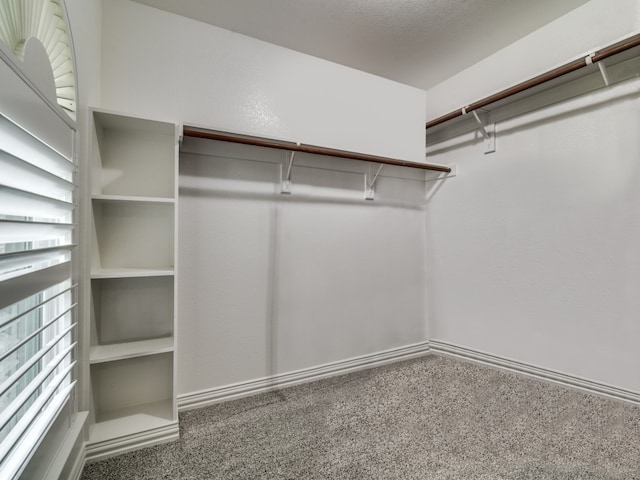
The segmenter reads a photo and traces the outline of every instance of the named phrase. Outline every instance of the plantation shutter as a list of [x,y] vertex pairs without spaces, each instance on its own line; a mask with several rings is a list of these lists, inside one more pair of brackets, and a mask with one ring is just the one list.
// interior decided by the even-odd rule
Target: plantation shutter
[[74,285],[71,265],[74,234],[75,205],[74,200],[76,167],[71,156],[57,151],[31,133],[27,125],[19,125],[4,112],[0,111],[0,478],[14,478],[19,475],[71,395],[75,386],[77,285]]

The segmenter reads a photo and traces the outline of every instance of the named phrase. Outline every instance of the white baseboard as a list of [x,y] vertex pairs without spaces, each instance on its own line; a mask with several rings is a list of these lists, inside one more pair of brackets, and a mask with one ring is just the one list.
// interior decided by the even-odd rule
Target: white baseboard
[[178,410],[182,411],[253,395],[302,383],[313,381],[375,367],[390,363],[422,356],[429,352],[429,343],[425,341],[420,343],[375,353],[314,367],[258,379],[180,395],[178,397]]
[[85,463],[91,463],[134,450],[172,441],[179,439],[179,431],[178,422],[176,421],[164,426],[150,429],[137,433],[99,442],[90,442],[86,444]]
[[556,384],[581,391],[606,397],[640,406],[640,393],[626,390],[575,376],[497,356],[441,341],[433,340],[429,342],[431,353],[450,356],[511,372],[528,376],[539,380]]
[[560,372],[489,354],[464,347],[436,340],[432,340],[408,346],[283,374],[224,386],[178,396],[178,410],[183,411],[253,395],[298,384],[344,374],[429,354],[447,355],[476,363],[527,376],[539,380],[633,404],[640,406],[640,393],[627,390]]

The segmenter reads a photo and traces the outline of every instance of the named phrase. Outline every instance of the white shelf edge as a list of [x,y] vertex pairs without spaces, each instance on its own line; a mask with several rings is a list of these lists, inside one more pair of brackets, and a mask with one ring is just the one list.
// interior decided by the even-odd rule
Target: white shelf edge
[[92,195],[92,200],[108,202],[121,202],[159,204],[175,204],[175,198],[169,197],[148,197],[142,196],[120,195],[105,195],[101,194],[99,195]]
[[91,279],[107,279],[130,278],[139,278],[165,276],[175,276],[175,269],[168,267],[162,267],[164,268],[151,269],[139,268],[141,269],[131,268],[96,269],[91,272]]
[[93,121],[102,127],[110,129],[132,131],[140,130],[148,132],[171,135],[170,128],[173,127],[174,133],[177,125],[174,121],[170,121],[165,119],[161,119],[144,117],[125,112],[89,106],[89,111],[93,118]]
[[174,337],[163,337],[165,338],[136,341],[105,345],[95,345],[90,348],[90,364],[96,364],[145,356],[171,352],[174,350]]

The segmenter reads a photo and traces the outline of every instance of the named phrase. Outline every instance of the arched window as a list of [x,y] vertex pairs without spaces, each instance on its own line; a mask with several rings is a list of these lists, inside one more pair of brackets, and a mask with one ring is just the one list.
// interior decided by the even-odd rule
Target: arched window
[[28,43],[35,38],[44,48],[51,67],[54,81],[56,102],[72,119],[76,120],[76,85],[73,50],[64,14],[64,10],[60,0],[0,0],[0,39],[19,60],[24,62]]

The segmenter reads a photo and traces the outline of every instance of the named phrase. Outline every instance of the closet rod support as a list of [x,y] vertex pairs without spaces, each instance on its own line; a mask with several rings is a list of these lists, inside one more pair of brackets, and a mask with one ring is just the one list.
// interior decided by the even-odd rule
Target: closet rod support
[[486,129],[484,124],[479,117],[476,111],[475,110],[471,112],[479,126],[479,130],[485,139],[485,140],[489,140],[490,136]]
[[[606,67],[601,59],[600,61],[595,62],[598,67],[604,82],[605,86],[610,86],[610,81]],[[594,63],[593,59],[597,53],[594,52],[585,57],[585,64],[590,65]]]
[[[486,123],[482,121],[476,111],[472,110],[471,112],[474,118],[478,125],[478,130],[484,138],[485,150],[484,154],[495,152],[496,149],[495,144],[495,123]],[[468,107],[463,107],[461,111],[463,116],[467,114],[467,109],[470,107],[466,106]]]
[[610,81],[606,67],[602,61],[598,62],[597,62],[601,75],[605,84],[605,86],[609,86],[610,85]]
[[296,152],[292,150],[289,154],[288,165],[286,175],[282,176],[281,189],[281,194],[291,194],[291,185],[292,169]]
[[[377,180],[384,165],[385,164],[380,164],[375,174],[376,175],[372,175],[371,174],[372,178],[369,182],[368,178],[369,176],[365,173],[365,200],[374,200],[375,196],[375,185]],[[370,167],[370,173],[372,173],[372,169]]]

